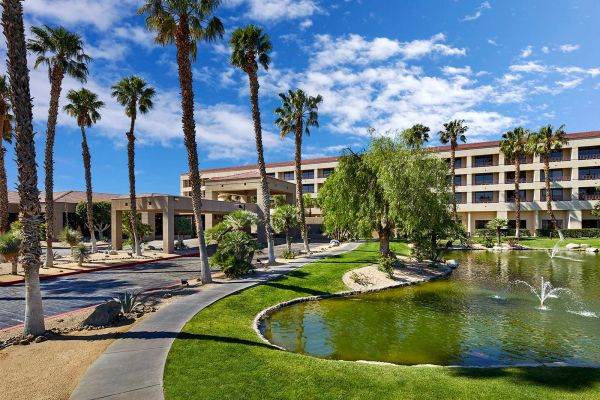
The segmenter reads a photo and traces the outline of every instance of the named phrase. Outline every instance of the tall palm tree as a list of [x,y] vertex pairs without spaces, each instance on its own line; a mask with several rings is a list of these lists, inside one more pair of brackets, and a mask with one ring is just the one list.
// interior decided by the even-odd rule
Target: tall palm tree
[[11,97],[15,120],[15,149],[18,171],[18,190],[20,197],[19,209],[21,214],[21,234],[22,238],[20,250],[22,267],[25,271],[25,303],[24,334],[40,335],[45,331],[43,315],[42,299],[40,289],[39,274],[41,250],[39,229],[41,212],[37,182],[37,168],[35,154],[34,132],[32,122],[32,101],[29,84],[29,72],[27,64],[27,53],[24,29],[22,4],[21,0],[2,0],[2,25],[7,44],[8,72],[12,93]]
[[422,147],[429,140],[429,136],[430,128],[421,124],[414,124],[411,128],[407,129],[402,132],[402,138],[408,147],[414,149],[418,149]]
[[92,253],[97,252],[94,228],[92,187],[91,170],[91,158],[87,141],[85,128],[91,126],[101,119],[99,111],[104,106],[104,102],[98,99],[97,95],[87,89],[83,88],[79,90],[70,90],[66,96],[69,103],[64,106],[64,111],[76,119],[77,123],[81,130],[82,138],[82,152],[85,174],[86,190],[87,212],[87,223],[90,234],[91,248]]
[[521,204],[520,187],[520,171],[521,157],[527,153],[526,148],[526,143],[527,139],[530,135],[530,131],[526,130],[521,127],[518,127],[513,130],[504,133],[500,142],[500,149],[506,159],[514,163],[515,171],[515,177],[514,184],[516,211],[516,229],[515,236],[518,240],[520,236]]
[[549,170],[550,156],[553,151],[562,149],[568,142],[564,128],[564,124],[555,130],[550,124],[541,128],[539,132],[533,133],[530,137],[527,143],[528,149],[532,154],[539,155],[544,164],[545,186],[545,196],[547,211],[551,219],[554,229],[558,229],[557,221],[552,208],[552,198],[550,188],[550,175]]
[[264,34],[262,29],[251,24],[243,28],[239,28],[235,30],[229,43],[233,50],[230,59],[231,64],[239,68],[247,74],[249,79],[251,107],[254,126],[256,147],[259,169],[263,204],[260,205],[264,215],[264,222],[268,246],[268,256],[270,264],[275,262],[272,225],[270,215],[270,195],[266,171],[263,148],[261,120],[258,95],[259,87],[257,72],[259,63],[268,71],[270,59],[269,54],[272,48],[268,35]]
[[11,94],[10,87],[5,75],[1,75],[0,78],[0,234],[5,233],[9,229],[8,194],[7,177],[5,165],[5,155],[7,150],[4,146],[4,142],[12,144],[13,130],[12,124],[13,118],[11,111],[11,102],[10,98]]
[[198,161],[194,115],[194,95],[192,85],[192,77],[191,61],[195,60],[197,52],[197,43],[201,41],[212,42],[223,36],[224,29],[221,21],[213,15],[221,0],[145,0],[145,4],[138,10],[138,14],[146,14],[146,28],[156,32],[155,42],[166,45],[175,43],[176,47],[179,79],[181,95],[182,121],[185,144],[187,148],[192,200],[198,238],[201,269],[201,282],[204,284],[212,282],[208,260],[201,216],[201,182]]
[[[466,142],[466,138],[465,134],[468,129],[468,126],[464,125],[464,120],[454,120],[443,124],[444,130],[438,132],[440,141],[444,144],[450,143],[451,151],[450,167],[451,173],[451,183],[452,193],[455,198],[456,194],[455,169],[456,169],[455,162],[455,154],[458,144],[458,140],[464,143]],[[456,201],[453,201],[453,214],[456,219],[457,210]]]
[[62,27],[52,27],[45,25],[41,27],[31,27],[33,37],[28,40],[27,47],[37,57],[33,68],[43,65],[48,66],[48,74],[50,82],[50,99],[48,115],[44,165],[45,171],[45,208],[46,230],[46,259],[45,266],[48,268],[53,266],[53,253],[52,249],[54,234],[53,161],[53,150],[63,78],[67,75],[85,83],[88,74],[87,63],[92,59],[83,52],[83,41],[79,35],[71,32]]
[[134,247],[134,251],[137,256],[141,256],[141,246],[137,229],[137,218],[136,201],[135,178],[135,123],[138,109],[141,114],[145,114],[154,106],[152,98],[155,96],[155,89],[149,86],[141,77],[134,76],[124,78],[112,87],[112,96],[115,97],[120,104],[125,107],[125,113],[130,119],[130,129],[127,133],[128,145],[128,162],[130,193],[130,212],[131,230],[133,237]]
[[276,109],[275,113],[278,117],[275,122],[276,126],[280,129],[280,137],[286,137],[291,131],[295,136],[295,168],[296,190],[296,197],[298,216],[305,251],[309,253],[308,236],[305,221],[305,212],[302,181],[301,160],[302,138],[303,134],[310,135],[310,127],[319,127],[318,118],[318,106],[322,101],[322,95],[312,96],[308,96],[299,88],[294,92],[289,90],[287,95],[283,93],[278,94],[282,101],[282,106]]

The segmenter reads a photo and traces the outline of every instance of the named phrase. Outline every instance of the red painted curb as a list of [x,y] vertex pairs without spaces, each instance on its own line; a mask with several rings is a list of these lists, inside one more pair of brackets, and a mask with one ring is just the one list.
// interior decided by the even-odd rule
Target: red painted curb
[[[133,262],[102,267],[95,268],[90,270],[83,270],[73,271],[62,273],[52,275],[40,276],[40,280],[45,280],[57,278],[67,276],[76,275],[86,273],[90,273],[107,270],[121,268],[129,267],[153,262],[170,260],[187,257],[192,257],[200,255],[197,253],[189,253],[191,254],[176,255],[168,258],[152,259]],[[24,279],[17,280],[8,282],[0,282],[0,287],[9,286],[24,283]]]

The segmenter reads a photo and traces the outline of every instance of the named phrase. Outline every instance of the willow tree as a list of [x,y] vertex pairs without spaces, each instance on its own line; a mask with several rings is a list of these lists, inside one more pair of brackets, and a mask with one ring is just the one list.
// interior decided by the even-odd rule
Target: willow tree
[[414,149],[418,149],[423,147],[425,143],[429,141],[429,136],[430,128],[424,125],[420,124],[416,124],[409,128],[404,130],[401,135],[402,139],[406,144],[410,148]]
[[130,119],[130,128],[127,133],[128,147],[128,164],[130,199],[130,212],[131,230],[133,238],[133,251],[136,256],[141,256],[141,244],[137,227],[134,221],[137,221],[136,193],[135,184],[135,124],[138,110],[142,114],[146,114],[153,106],[153,98],[155,94],[155,89],[149,86],[141,77],[134,76],[124,78],[112,87],[112,96],[115,97],[120,104],[125,107],[125,113]]
[[515,236],[518,240],[520,236],[521,207],[520,184],[520,171],[521,157],[527,153],[526,144],[527,139],[530,135],[530,131],[526,130],[521,127],[517,127],[514,130],[504,133],[500,142],[500,149],[506,159],[513,163],[515,168],[515,176],[514,185],[516,212],[515,210],[516,228]]
[[231,39],[229,43],[232,48],[232,52],[230,61],[232,65],[239,68],[248,75],[252,115],[255,135],[255,140],[261,184],[262,202],[261,207],[264,217],[264,223],[268,247],[268,255],[269,263],[275,263],[273,232],[270,215],[270,195],[263,150],[261,118],[259,104],[259,83],[257,75],[259,64],[268,71],[272,46],[268,35],[264,34],[262,29],[251,24],[243,28],[239,28],[233,31]]
[[196,231],[199,241],[199,249],[201,273],[201,282],[204,284],[212,282],[202,222],[201,208],[202,194],[199,168],[194,115],[194,95],[192,82],[193,78],[191,63],[196,60],[198,42],[204,41],[210,43],[223,36],[224,29],[221,21],[213,15],[215,11],[220,4],[220,0],[145,0],[145,4],[138,10],[138,14],[146,14],[145,22],[147,29],[156,33],[155,42],[164,46],[175,43],[181,96],[182,122],[184,141],[187,150],[192,202],[196,226]]
[[554,229],[558,229],[557,221],[552,208],[552,199],[550,187],[550,156],[552,152],[563,148],[568,142],[567,136],[563,124],[555,130],[550,124],[541,128],[539,132],[531,134],[527,143],[527,148],[532,154],[539,155],[544,164],[545,186],[545,198],[548,215],[549,214]]
[[[464,120],[454,120],[443,124],[444,130],[438,132],[440,142],[446,144],[450,144],[451,157],[450,161],[451,181],[452,196],[456,196],[455,169],[456,169],[455,162],[455,153],[459,141],[466,142],[466,138],[465,134],[468,129],[468,126],[464,125]],[[456,218],[457,212],[456,201],[454,201],[453,208],[453,213]]]
[[20,0],[2,0],[2,25],[7,44],[7,66],[12,94],[11,96],[15,120],[15,149],[18,173],[18,191],[20,198],[19,204],[21,232],[20,258],[25,274],[25,304],[24,335],[39,335],[45,332],[39,276],[41,250],[40,241],[40,229],[41,213],[38,188],[33,125],[32,100],[30,89],[29,70],[27,64],[27,52],[25,40],[22,5]]
[[296,89],[296,91],[289,90],[287,95],[283,93],[278,94],[283,104],[274,111],[278,117],[275,122],[276,126],[280,129],[280,137],[285,137],[290,133],[294,134],[295,140],[295,170],[296,192],[296,200],[298,212],[298,218],[305,252],[309,252],[308,234],[305,219],[305,209],[303,193],[301,164],[302,160],[302,139],[304,134],[310,136],[310,127],[319,127],[318,118],[318,107],[322,100],[322,95],[312,96],[308,96],[302,89]]
[[66,97],[69,102],[64,108],[65,112],[75,118],[81,131],[82,141],[82,155],[83,159],[86,189],[87,213],[87,224],[90,234],[91,250],[93,254],[97,251],[95,236],[95,229],[93,209],[93,197],[91,169],[91,156],[89,150],[85,128],[91,126],[101,119],[99,111],[104,106],[104,102],[100,101],[97,95],[87,89],[83,88],[79,90],[70,90]]
[[12,145],[13,131],[12,123],[14,118],[11,112],[11,102],[10,98],[11,94],[10,87],[5,75],[0,75],[0,234],[7,232],[9,228],[8,194],[7,177],[5,162],[5,155],[7,150],[4,146],[4,141]]
[[44,166],[45,170],[45,207],[46,229],[46,261],[44,265],[48,268],[53,266],[54,217],[53,176],[54,169],[53,152],[62,85],[64,77],[69,76],[85,83],[88,73],[87,64],[91,58],[83,52],[83,41],[79,35],[71,32],[62,27],[51,27],[46,25],[42,27],[31,27],[32,38],[28,40],[27,47],[36,57],[34,68],[44,65],[48,67],[48,75],[50,82],[50,98],[47,123]]

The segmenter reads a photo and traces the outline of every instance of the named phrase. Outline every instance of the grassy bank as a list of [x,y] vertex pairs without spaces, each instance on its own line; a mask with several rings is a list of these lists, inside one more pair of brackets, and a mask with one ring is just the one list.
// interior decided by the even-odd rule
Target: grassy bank
[[[166,399],[441,399],[600,399],[600,370],[569,368],[530,368],[484,369],[412,367],[370,365],[352,362],[326,360],[275,350],[261,341],[250,326],[255,315],[268,306],[293,298],[335,292],[345,290],[341,278],[344,272],[372,263],[377,259],[377,243],[368,243],[353,251],[308,265],[284,277],[221,300],[197,315],[187,324],[171,349],[164,376]],[[407,253],[406,245],[394,242],[394,252]]]

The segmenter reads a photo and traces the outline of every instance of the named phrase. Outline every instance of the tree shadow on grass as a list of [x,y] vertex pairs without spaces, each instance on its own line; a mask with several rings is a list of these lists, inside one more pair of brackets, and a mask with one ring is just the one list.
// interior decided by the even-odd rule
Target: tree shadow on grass
[[600,369],[596,368],[560,367],[516,367],[514,368],[461,368],[452,370],[452,375],[459,377],[464,377],[472,379],[486,379],[503,378],[543,387],[547,387],[572,391],[576,391],[590,389],[594,383],[600,382]]
[[263,284],[264,286],[268,286],[283,290],[291,291],[304,294],[315,296],[329,294],[329,292],[322,291],[308,288],[296,285],[291,285],[283,283],[280,281],[268,281]]

